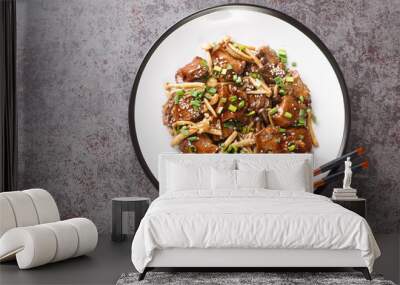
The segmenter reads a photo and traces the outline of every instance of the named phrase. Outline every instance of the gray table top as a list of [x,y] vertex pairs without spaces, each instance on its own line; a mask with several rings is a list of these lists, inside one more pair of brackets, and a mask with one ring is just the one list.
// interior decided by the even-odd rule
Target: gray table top
[[331,200],[336,201],[366,201],[366,199],[364,198],[344,198],[346,199],[340,198],[331,198]]
[[117,198],[113,198],[112,201],[125,202],[131,202],[146,201],[150,201],[151,199],[147,197],[115,197]]

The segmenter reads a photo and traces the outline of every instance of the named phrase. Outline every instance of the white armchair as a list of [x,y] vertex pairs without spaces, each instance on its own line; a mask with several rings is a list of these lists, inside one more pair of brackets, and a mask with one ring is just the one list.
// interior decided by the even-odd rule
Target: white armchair
[[98,238],[98,234],[96,226],[89,220],[85,218],[77,218],[61,221],[56,203],[52,197],[46,190],[40,189],[29,189],[31,190],[7,192],[0,193],[0,262],[16,258],[18,265],[20,269],[26,269],[82,255],[94,250],[97,244]]

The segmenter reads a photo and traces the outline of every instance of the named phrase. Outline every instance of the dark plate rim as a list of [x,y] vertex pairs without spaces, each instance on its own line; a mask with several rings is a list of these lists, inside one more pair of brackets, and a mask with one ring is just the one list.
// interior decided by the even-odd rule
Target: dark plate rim
[[136,74],[130,97],[128,115],[130,135],[136,155],[146,175],[154,186],[158,189],[159,185],[157,178],[152,173],[145,160],[141,151],[137,137],[135,125],[135,104],[137,91],[142,74],[150,58],[161,43],[173,32],[180,27],[194,19],[214,12],[229,9],[243,9],[261,12],[278,18],[290,24],[298,29],[313,41],[323,53],[333,68],[338,79],[341,87],[344,102],[345,112],[345,124],[342,141],[339,152],[337,156],[342,155],[348,143],[348,139],[350,128],[350,118],[351,114],[350,103],[347,87],[342,73],[337,62],[332,54],[325,44],[320,40],[318,36],[302,23],[284,13],[271,8],[258,5],[248,4],[225,4],[204,9],[188,16],[179,21],[162,34],[152,46],[145,56]]

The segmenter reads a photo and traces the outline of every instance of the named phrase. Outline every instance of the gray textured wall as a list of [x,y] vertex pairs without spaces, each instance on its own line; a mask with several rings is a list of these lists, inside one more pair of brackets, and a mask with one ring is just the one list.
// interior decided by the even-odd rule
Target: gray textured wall
[[[194,12],[226,1],[199,1],[57,0],[17,0],[18,60],[19,146],[19,188],[42,187],[47,189],[54,195],[63,217],[85,216],[92,219],[102,232],[110,232],[111,206],[110,199],[115,196],[130,195],[143,195],[155,198],[157,193],[145,176],[135,156],[129,136],[128,123],[128,102],[135,73],[146,51],[165,30],[182,18]],[[371,168],[368,172],[357,176],[354,183],[359,189],[361,196],[368,198],[369,223],[376,232],[400,232],[400,102],[399,97],[400,59],[400,0],[352,1],[300,1],[255,1],[251,2],[275,8],[299,20],[316,33],[331,50],[342,69],[350,91],[352,114],[352,123],[349,149],[361,145],[368,147]]]

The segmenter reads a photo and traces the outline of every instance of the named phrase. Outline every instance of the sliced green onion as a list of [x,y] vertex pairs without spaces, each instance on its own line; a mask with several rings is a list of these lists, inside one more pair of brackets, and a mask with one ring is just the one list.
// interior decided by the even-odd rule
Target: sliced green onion
[[199,140],[199,137],[195,136],[192,136],[188,138],[188,141],[193,142]]
[[290,76],[286,76],[285,81],[288,82],[294,82],[294,78]]
[[304,102],[304,96],[301,95],[299,98],[302,103]]
[[251,72],[250,75],[252,78],[256,79],[260,77],[260,75],[259,74],[255,72]]
[[238,149],[237,147],[233,145],[229,145],[226,151],[228,153],[237,153]]
[[246,134],[251,132],[255,130],[254,129],[248,126],[243,126],[241,129],[241,133]]
[[236,77],[238,78],[234,81],[238,84],[240,84],[242,82],[242,78],[239,76]]
[[254,110],[248,113],[247,112],[247,116],[250,116],[255,115],[255,111]]
[[215,94],[217,91],[217,89],[213,87],[211,87],[207,89],[207,92],[211,94]]
[[203,97],[203,92],[198,90],[194,90],[191,92],[191,96],[197,99],[201,99],[202,95]]
[[245,101],[243,100],[241,101],[240,101],[238,105],[239,109],[243,108],[245,105]]
[[294,116],[289,112],[285,112],[284,114],[284,118],[285,117],[289,119],[290,119]]
[[228,106],[228,110],[232,112],[236,112],[237,111],[237,107],[231,104]]
[[180,129],[180,133],[186,136],[187,134],[188,136],[189,132],[187,128],[188,127],[183,127]]
[[192,153],[196,153],[197,152],[197,148],[193,145],[189,145],[189,152]]
[[208,67],[208,64],[206,60],[205,59],[201,59],[200,64],[201,65],[205,67]]
[[305,126],[306,123],[304,119],[303,118],[299,118],[298,121],[297,125],[300,126]]
[[293,145],[288,146],[288,151],[292,152],[293,151],[296,149],[296,145],[292,144]]
[[279,86],[283,85],[283,81],[281,77],[275,77],[274,79],[275,83]]
[[233,121],[226,121],[228,122],[224,122],[223,125],[225,128],[230,128],[232,129],[236,127],[235,122]]
[[174,99],[174,103],[177,104],[179,104],[180,99],[181,101],[182,96],[176,95],[175,95]]
[[244,51],[246,48],[246,46],[236,43],[234,43],[233,46],[236,47],[236,48],[242,50],[240,51]]
[[224,68],[224,69],[221,70],[221,74],[224,75],[226,75],[227,71],[228,70]]
[[217,72],[221,72],[222,68],[219,66],[215,66],[214,65],[213,70]]
[[237,153],[238,151],[238,147],[233,145],[229,145],[226,151],[228,153]]
[[226,103],[227,99],[225,97],[221,97],[219,101],[219,104],[223,104]]
[[270,109],[269,114],[272,115],[273,115],[278,112],[278,108],[277,107],[273,107],[275,108]]
[[283,57],[287,57],[287,54],[285,49],[278,49],[278,56]]
[[238,99],[237,96],[230,96],[229,98],[230,102],[235,103],[237,100]]
[[287,63],[287,54],[285,50],[283,49],[279,49],[278,52],[278,56],[281,62],[286,63]]
[[182,89],[178,89],[180,90],[176,90],[175,93],[175,94],[179,96],[183,96],[185,93],[186,92]]
[[232,78],[234,82],[235,81],[236,81],[238,77],[237,74],[234,74]]
[[194,100],[191,100],[190,104],[196,109],[199,109],[201,105],[201,104],[200,100],[196,100],[198,99]]
[[279,128],[279,132],[283,133],[286,132],[286,129],[282,128]]
[[299,114],[300,117],[304,117],[305,115],[305,110],[304,109],[300,109]]
[[280,95],[283,96],[286,94],[285,90],[284,89],[280,89],[279,92]]
[[226,69],[230,70],[231,69],[233,68],[231,64],[227,64]]

